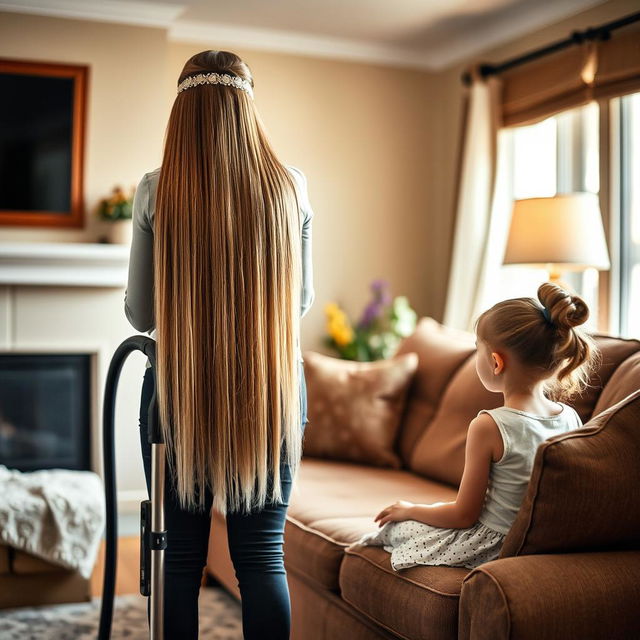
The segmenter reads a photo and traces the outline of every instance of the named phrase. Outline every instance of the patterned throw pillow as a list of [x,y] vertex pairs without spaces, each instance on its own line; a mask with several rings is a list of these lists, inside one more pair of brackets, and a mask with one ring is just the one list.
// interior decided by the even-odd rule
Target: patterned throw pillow
[[305,456],[351,461],[382,467],[401,468],[401,462],[396,450],[396,441],[409,387],[418,365],[417,353],[407,353],[384,360],[369,362],[350,361],[332,357],[313,351],[306,351],[303,357],[308,400],[307,404],[308,422],[305,430],[303,450]]

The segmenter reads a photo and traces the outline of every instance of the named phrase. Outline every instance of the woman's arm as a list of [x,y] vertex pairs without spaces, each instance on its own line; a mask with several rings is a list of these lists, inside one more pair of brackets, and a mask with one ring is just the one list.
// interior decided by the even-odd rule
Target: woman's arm
[[314,213],[309,200],[307,179],[304,173],[299,169],[292,166],[287,166],[293,172],[297,179],[299,199],[299,204],[304,216],[301,241],[302,241],[302,256],[303,278],[301,297],[301,304],[300,317],[303,317],[312,305],[315,297],[313,282],[312,243],[312,220]]
[[153,232],[148,220],[149,191],[147,173],[141,180],[135,192],[132,210],[132,238],[128,274],[128,283],[125,290],[124,307],[125,315],[133,327],[139,332],[149,332],[154,328],[153,287]]
[[380,525],[390,520],[398,520],[413,519],[433,526],[445,528],[467,528],[476,523],[483,507],[492,460],[502,456],[497,447],[502,445],[502,440],[495,421],[487,414],[480,414],[469,423],[465,452],[465,467],[456,500],[452,502],[429,504],[416,504],[400,501],[383,510],[374,520],[380,519]]
[[303,285],[301,303],[301,312],[300,317],[303,317],[312,305],[315,297],[313,282],[312,247],[312,224],[313,212],[307,198],[306,216],[302,230],[302,252],[303,274]]

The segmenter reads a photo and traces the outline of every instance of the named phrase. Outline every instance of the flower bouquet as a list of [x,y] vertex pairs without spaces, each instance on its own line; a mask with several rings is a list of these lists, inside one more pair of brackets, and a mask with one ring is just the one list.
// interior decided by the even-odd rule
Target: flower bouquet
[[336,351],[344,359],[363,361],[371,361],[389,358],[394,355],[402,339],[412,334],[416,327],[417,315],[410,305],[406,296],[397,296],[392,300],[388,290],[388,282],[379,278],[371,283],[373,298],[364,310],[358,323],[353,327],[344,311],[334,302],[326,303],[325,308],[328,335],[325,339],[325,344]]

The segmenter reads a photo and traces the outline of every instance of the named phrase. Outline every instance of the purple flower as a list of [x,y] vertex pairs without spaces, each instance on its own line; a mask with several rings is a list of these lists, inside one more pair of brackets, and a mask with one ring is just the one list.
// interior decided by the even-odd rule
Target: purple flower
[[382,311],[383,307],[378,301],[373,301],[367,305],[358,324],[358,328],[365,328],[371,325],[380,315]]
[[371,289],[374,295],[374,299],[378,300],[383,304],[389,304],[391,301],[391,297],[389,291],[389,282],[383,279],[375,279],[371,284]]

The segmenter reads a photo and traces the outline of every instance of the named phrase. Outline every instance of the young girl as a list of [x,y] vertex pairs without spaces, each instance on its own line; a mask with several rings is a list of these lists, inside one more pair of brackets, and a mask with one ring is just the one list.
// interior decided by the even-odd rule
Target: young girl
[[348,548],[361,544],[383,546],[391,555],[391,566],[396,570],[417,565],[445,565],[472,568],[498,557],[503,541],[518,512],[526,491],[538,445],[547,438],[582,427],[582,423],[576,411],[564,402],[587,385],[590,375],[597,365],[600,355],[592,338],[577,327],[588,319],[589,309],[583,300],[552,283],[543,283],[537,291],[539,302],[529,297],[504,300],[485,311],[475,320],[476,346],[476,371],[487,390],[504,393],[504,406],[489,410],[481,410],[469,425],[466,446],[464,471],[455,502],[416,504],[401,500],[383,509],[375,518],[381,528],[364,535]]

